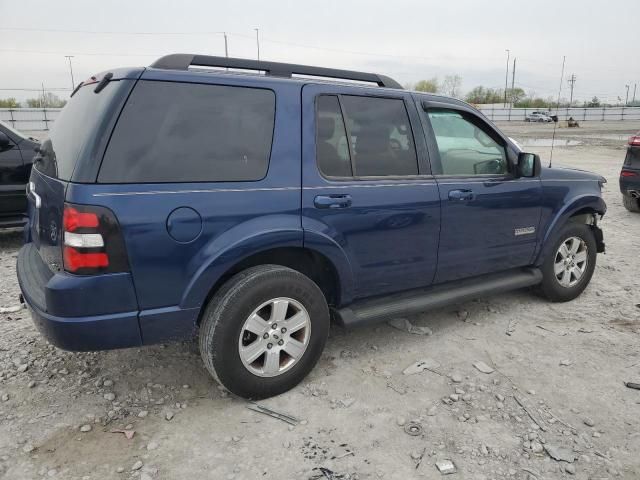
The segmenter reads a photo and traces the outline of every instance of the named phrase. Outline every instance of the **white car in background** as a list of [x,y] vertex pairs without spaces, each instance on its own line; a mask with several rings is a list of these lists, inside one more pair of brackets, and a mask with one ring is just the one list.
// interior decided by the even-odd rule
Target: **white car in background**
[[532,113],[528,115],[525,117],[525,121],[530,122],[547,122],[545,123],[553,122],[553,118],[547,113],[543,112],[532,112]]

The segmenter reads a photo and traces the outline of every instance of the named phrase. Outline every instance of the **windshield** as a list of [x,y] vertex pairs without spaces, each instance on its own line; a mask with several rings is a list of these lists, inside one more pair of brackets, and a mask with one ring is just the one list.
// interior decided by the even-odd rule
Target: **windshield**
[[0,121],[0,125],[5,129],[7,130],[14,136],[21,139],[29,138],[31,137],[29,137],[23,133],[13,128],[6,123]]

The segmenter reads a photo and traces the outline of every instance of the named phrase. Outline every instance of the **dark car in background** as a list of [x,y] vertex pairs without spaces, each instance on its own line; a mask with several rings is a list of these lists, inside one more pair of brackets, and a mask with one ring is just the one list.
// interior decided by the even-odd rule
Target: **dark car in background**
[[21,133],[4,123],[0,122],[0,228],[23,226],[26,222],[27,203],[26,194],[26,187],[30,175],[33,159],[39,146],[38,141]]
[[640,213],[640,131],[636,135],[629,138],[627,152],[620,176],[620,187],[623,198],[623,203],[626,209],[632,212],[636,212]]

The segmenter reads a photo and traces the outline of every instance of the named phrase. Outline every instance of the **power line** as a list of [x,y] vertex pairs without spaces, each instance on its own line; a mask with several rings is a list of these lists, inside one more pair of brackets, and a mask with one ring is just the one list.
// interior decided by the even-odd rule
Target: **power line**
[[75,30],[51,29],[45,29],[25,27],[13,28],[15,27],[8,27],[6,28],[2,27],[0,31],[12,31],[35,32],[60,33],[81,34],[115,35],[145,35],[149,36],[158,35],[221,35],[225,33],[222,31],[186,32],[156,32],[142,31],[134,32],[112,31],[97,31]]
[[[96,52],[73,52],[73,56],[103,56],[126,57],[161,57],[167,53],[141,54],[117,53],[101,52],[100,53]],[[8,49],[0,49],[0,52],[19,53],[31,53],[36,54],[57,55],[61,55],[66,52],[60,51],[54,51],[32,50]]]
[[[32,91],[41,92],[41,88],[0,88],[0,91]],[[45,90],[50,91],[71,91],[73,90],[68,88],[62,87],[59,87],[55,88],[48,88]]]

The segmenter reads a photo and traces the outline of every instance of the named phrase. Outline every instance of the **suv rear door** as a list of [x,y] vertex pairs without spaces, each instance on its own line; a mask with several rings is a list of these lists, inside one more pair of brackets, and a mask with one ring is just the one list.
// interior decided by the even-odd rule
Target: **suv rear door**
[[338,246],[350,264],[355,286],[349,293],[353,298],[377,295],[431,285],[435,271],[440,223],[440,208],[437,186],[429,170],[425,140],[411,95],[403,91],[388,89],[355,88],[351,86],[307,84],[303,89],[303,168],[302,221],[306,244],[318,242]]
[[423,100],[421,115],[425,124],[434,173],[439,186],[442,211],[440,242],[436,279],[437,283],[530,265],[537,241],[537,232],[541,211],[541,186],[539,178],[519,178],[514,175],[516,153],[503,136],[470,108],[453,104]]

